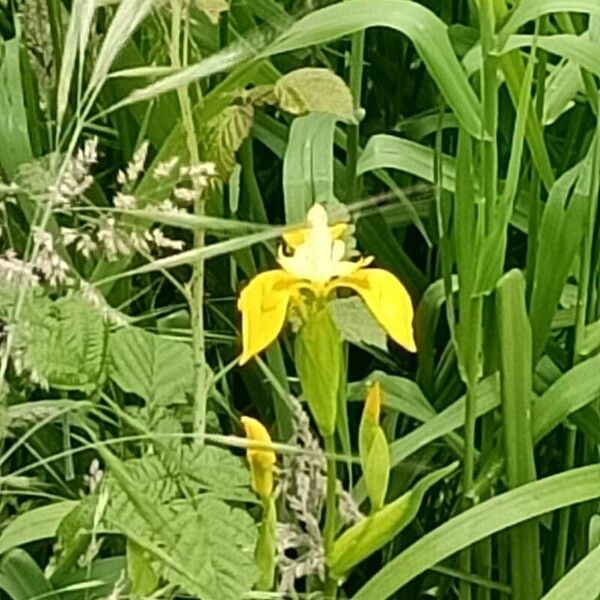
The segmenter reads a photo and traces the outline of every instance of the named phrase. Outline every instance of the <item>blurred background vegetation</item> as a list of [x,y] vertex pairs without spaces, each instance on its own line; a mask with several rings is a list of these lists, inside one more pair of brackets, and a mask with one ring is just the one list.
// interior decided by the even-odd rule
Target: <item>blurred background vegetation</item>
[[[600,466],[600,238],[598,234],[600,11],[597,0],[455,0],[451,1],[357,0],[330,2],[259,0],[0,0],[0,540],[0,594],[13,599],[186,598],[217,599],[318,597],[324,566],[317,526],[323,505],[323,455],[303,408],[294,360],[293,326],[256,361],[240,368],[238,293],[254,274],[274,266],[280,233],[301,223],[314,201],[326,204],[332,221],[352,222],[357,249],[399,277],[413,297],[418,354],[410,354],[389,340],[363,305],[343,296],[332,303],[333,317],[346,342],[347,375],[337,436],[339,497],[350,523],[369,510],[355,457],[365,381],[380,381],[392,464],[388,501],[408,491],[421,476],[459,459],[461,467],[427,491],[416,518],[389,543],[351,571],[338,596],[366,600],[419,598],[593,600],[600,591]],[[279,447],[279,548],[277,582],[273,591],[251,591],[259,576],[252,556],[259,514],[243,455],[239,415],[252,414],[266,424]]]

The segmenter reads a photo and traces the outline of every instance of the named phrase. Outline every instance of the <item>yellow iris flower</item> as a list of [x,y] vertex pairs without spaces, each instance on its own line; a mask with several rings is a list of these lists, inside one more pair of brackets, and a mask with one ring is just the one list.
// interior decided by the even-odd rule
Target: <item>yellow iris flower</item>
[[334,288],[348,288],[358,293],[377,320],[395,341],[412,352],[416,351],[412,327],[413,309],[410,297],[405,288],[395,276],[386,270],[375,268],[365,268],[372,262],[372,257],[362,257],[355,261],[346,260],[347,251],[345,242],[341,239],[348,227],[344,223],[328,227],[327,214],[323,206],[317,203],[309,211],[307,217],[308,227],[284,235],[284,240],[292,250],[292,256],[285,255],[281,246],[278,255],[278,262],[282,268],[263,272],[254,277],[242,292],[238,302],[238,307],[242,314],[242,327],[243,349],[239,364],[244,364],[274,341],[285,324],[288,307],[291,300],[300,298],[299,291],[308,290],[317,298],[326,298]]
[[[276,456],[274,451],[261,448],[253,448],[249,447],[246,452],[248,461],[250,466],[252,481],[251,480],[252,488],[261,498],[266,499],[272,495],[273,489],[273,473],[276,460]],[[265,427],[257,420],[250,417],[244,416],[240,418],[246,433],[246,437],[251,441],[260,443],[267,446],[272,446],[272,441]]]

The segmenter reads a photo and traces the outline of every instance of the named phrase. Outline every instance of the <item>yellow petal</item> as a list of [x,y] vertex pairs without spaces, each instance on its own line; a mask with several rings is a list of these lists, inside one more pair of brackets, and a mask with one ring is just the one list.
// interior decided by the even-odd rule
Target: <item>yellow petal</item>
[[296,280],[284,271],[279,269],[263,272],[254,277],[242,291],[238,303],[238,308],[242,314],[242,329],[243,351],[240,360],[241,365],[264,349],[276,339],[284,324],[288,305],[291,295],[293,286]]
[[364,409],[364,414],[369,416],[373,421],[375,423],[379,423],[382,399],[381,387],[379,381],[375,381],[369,388],[367,394]]
[[416,352],[416,347],[412,324],[414,313],[411,300],[407,291],[398,279],[391,273],[383,269],[369,268],[359,270],[353,274],[333,281],[331,287],[348,287],[356,291],[363,299],[373,315],[395,341],[411,352]]
[[[262,497],[267,498],[271,496],[273,489],[273,471],[276,460],[275,451],[258,448],[247,448],[247,456],[251,471],[252,479],[252,486],[255,492]],[[270,447],[272,443],[271,439],[265,427],[257,420],[251,417],[243,416],[241,421],[245,429],[247,438],[252,441],[260,443]]]
[[[252,441],[272,447],[272,440],[267,430],[261,422],[251,417],[246,416],[242,416],[241,421],[244,426],[247,438]],[[275,451],[257,448],[248,448],[247,453],[249,460],[257,460],[263,468],[268,468],[273,466],[276,461]]]
[[[305,243],[310,228],[302,228],[294,230],[282,234],[282,236],[288,246],[294,249]],[[333,240],[341,238],[348,228],[348,225],[344,223],[340,223],[329,227],[330,232]]]

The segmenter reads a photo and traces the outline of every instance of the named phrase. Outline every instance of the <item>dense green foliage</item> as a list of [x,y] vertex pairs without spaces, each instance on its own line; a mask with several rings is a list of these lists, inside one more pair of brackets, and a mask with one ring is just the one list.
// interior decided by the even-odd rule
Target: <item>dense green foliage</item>
[[[51,599],[184,598],[212,599],[331,597],[365,600],[430,598],[472,600],[593,600],[600,595],[600,233],[597,208],[600,183],[600,5],[597,0],[349,0],[338,2],[284,0],[0,0],[0,597],[15,600]],[[326,205],[331,223],[351,223],[345,243],[398,277],[413,298],[416,355],[385,336],[391,327],[346,288],[305,324],[296,304],[278,340],[243,365],[239,292],[258,274],[275,267],[281,236],[302,226],[313,203]],[[250,414],[268,427],[277,455],[274,497],[264,452],[247,461],[241,416]],[[362,407],[374,381],[380,386],[383,406]]]

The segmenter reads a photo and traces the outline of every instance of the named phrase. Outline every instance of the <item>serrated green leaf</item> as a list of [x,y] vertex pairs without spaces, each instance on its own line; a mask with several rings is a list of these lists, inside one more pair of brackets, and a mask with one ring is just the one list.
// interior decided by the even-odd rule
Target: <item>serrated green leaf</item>
[[105,448],[100,447],[99,451],[109,469],[110,502],[106,512],[107,522],[152,555],[154,559],[161,562],[162,575],[170,582],[180,586],[186,591],[207,600],[237,600],[250,590],[259,575],[254,559],[257,531],[251,518],[244,510],[232,508],[210,494],[179,499],[174,497],[176,492],[169,490],[169,502],[161,501],[158,490],[147,487],[148,455],[138,461],[138,468],[143,466],[144,474],[136,476],[130,465],[121,461]]
[[231,507],[219,500],[211,497],[202,497],[194,511],[188,506],[175,516],[172,527],[179,533],[173,552],[173,557],[184,570],[194,575],[194,580],[169,567],[165,568],[165,576],[169,581],[179,584],[189,593],[197,595],[204,600],[238,600],[250,591],[259,576],[259,571],[255,563],[254,554],[257,538],[257,529],[251,517],[243,510]]
[[53,301],[44,296],[35,296],[31,294],[26,299],[25,307],[15,328],[15,347],[20,349],[21,367],[32,373],[33,377],[45,385],[61,389],[75,389],[89,392],[100,385],[104,377],[105,339],[105,325],[102,315],[79,296],[69,296]]
[[[249,491],[250,478],[248,469],[243,459],[227,450],[212,446],[194,447],[182,446],[177,450],[169,449],[163,452],[129,460],[122,463],[128,480],[141,495],[157,507],[165,506],[184,497],[184,492],[190,496],[200,493],[207,493],[219,498],[245,502],[255,502],[255,496]],[[111,491],[111,497],[106,513],[108,521],[120,528],[124,524],[131,526],[135,523],[139,531],[148,530],[144,518],[139,515],[126,490],[122,488],[117,479],[110,475],[107,480]]]
[[206,127],[205,158],[215,163],[218,173],[224,181],[228,180],[235,167],[236,161],[235,154],[250,132],[254,119],[254,108],[249,104],[233,105],[225,108],[215,117],[209,121]]
[[278,104],[282,109],[292,114],[300,115],[312,112],[324,112],[333,114],[340,120],[346,122],[355,122],[352,95],[346,83],[338,76],[328,69],[307,67],[295,70],[285,75],[277,81],[273,91]]
[[191,349],[187,344],[170,340],[136,327],[131,327],[118,330],[110,336],[110,378],[125,391],[137,395],[145,400],[148,406],[166,406],[186,403],[186,394],[191,392],[193,384],[193,370]]
[[128,538],[126,550],[128,576],[131,583],[131,592],[136,595],[143,596],[150,595],[156,588],[158,584],[158,578],[146,553],[140,546]]

